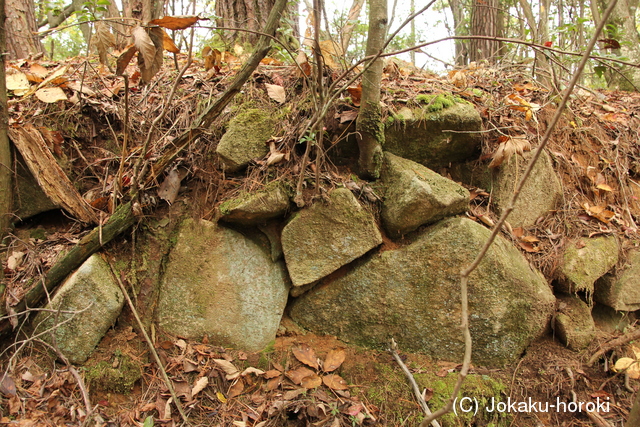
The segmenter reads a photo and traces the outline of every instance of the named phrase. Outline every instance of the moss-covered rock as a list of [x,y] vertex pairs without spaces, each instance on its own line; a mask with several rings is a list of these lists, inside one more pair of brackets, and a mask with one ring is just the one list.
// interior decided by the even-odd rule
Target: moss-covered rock
[[269,184],[259,191],[253,192],[244,192],[236,197],[226,201],[220,205],[220,219],[224,221],[236,223],[244,225],[253,225],[263,223],[267,220],[281,216],[289,209],[290,203],[288,191],[281,183],[275,182]]
[[89,362],[85,369],[85,377],[89,386],[93,389],[108,392],[113,392],[122,394],[126,394],[131,392],[135,383],[142,377],[142,366],[130,356],[119,351],[116,351],[111,361],[101,361],[94,363]]
[[47,306],[48,311],[44,311],[38,314],[34,320],[35,334],[51,329],[52,335],[44,334],[43,339],[56,344],[60,351],[73,363],[84,363],[104,335],[113,324],[120,313],[124,304],[124,296],[114,278],[109,266],[98,254],[94,254],[77,270],[66,279]]
[[246,167],[252,160],[264,157],[268,152],[267,142],[273,134],[274,130],[275,122],[273,118],[269,113],[262,110],[254,109],[250,109],[241,112],[230,121],[228,129],[221,139],[216,150],[225,169],[230,172],[236,172]]
[[210,341],[251,351],[260,351],[274,339],[287,299],[289,286],[282,261],[273,263],[269,252],[238,232],[204,220],[196,221],[187,218],[180,228],[175,246],[170,253],[160,291],[157,313],[158,323],[166,332],[191,339],[200,339],[207,334]]
[[412,160],[436,171],[453,163],[463,162],[478,154],[480,150],[480,133],[482,121],[479,114],[471,104],[465,103],[444,102],[449,98],[442,98],[442,102],[436,102],[411,109],[411,113],[405,112],[393,116],[393,123],[386,123],[384,150],[404,158]]
[[579,292],[585,292],[590,295],[594,293],[594,283],[614,267],[618,261],[618,244],[615,236],[604,236],[593,238],[582,238],[571,242],[566,245],[562,258],[562,263],[559,268],[559,276],[555,286],[557,290],[568,294]]
[[284,228],[282,234],[282,245],[288,271],[294,286],[301,286],[318,280],[357,258],[382,243],[382,238],[372,215],[364,210],[350,190],[338,187],[329,194],[329,203],[317,202],[311,206],[295,214]]
[[[293,302],[290,313],[292,319],[305,327],[317,332],[331,334],[363,346],[385,348],[392,336],[407,351],[422,352],[441,359],[458,360],[463,351],[463,341],[460,329],[460,270],[470,264],[490,234],[489,230],[466,218],[450,218],[442,221],[427,229],[408,246],[372,255],[342,276],[321,281],[317,286]],[[530,266],[522,254],[503,238],[498,238],[469,280],[470,320],[471,333],[474,340],[474,362],[499,366],[516,360],[533,339],[543,332],[555,308],[555,299],[544,277]]]
[[594,321],[591,315],[591,310],[588,305],[577,297],[573,296],[562,296],[558,298],[558,312],[555,318],[555,334],[561,342],[569,348],[575,351],[579,351],[587,347],[595,338],[596,334]]
[[427,168],[415,162],[401,158],[389,153],[385,153],[382,178],[386,188],[384,201],[382,207],[382,217],[384,226],[388,234],[392,237],[399,237],[418,228],[419,226],[436,222],[440,219],[462,213],[467,209],[469,201],[469,193],[465,188]]

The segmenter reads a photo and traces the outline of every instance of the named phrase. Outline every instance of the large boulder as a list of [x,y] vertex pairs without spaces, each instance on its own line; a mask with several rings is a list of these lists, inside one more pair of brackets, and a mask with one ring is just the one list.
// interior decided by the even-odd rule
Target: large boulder
[[594,291],[594,283],[601,277],[615,266],[618,261],[618,244],[615,236],[604,236],[593,238],[581,238],[568,243],[565,248],[562,257],[562,262],[558,270],[558,279],[556,283],[556,290],[566,293],[586,292],[591,295]]
[[[436,97],[424,105],[392,115],[386,126],[384,149],[398,156],[412,160],[436,171],[453,163],[463,162],[479,154],[481,141],[479,132],[482,125],[481,117],[473,105],[462,100],[457,100],[453,102],[441,103]],[[437,104],[438,108],[433,108]]]
[[264,157],[268,152],[267,141],[273,136],[275,121],[268,113],[258,109],[250,109],[240,113],[230,121],[227,131],[222,137],[216,150],[226,171],[231,172],[235,172],[245,168],[252,160]]
[[[408,246],[375,254],[360,263],[349,272],[336,278],[329,278],[293,302],[290,313],[292,319],[304,327],[320,333],[331,334],[360,345],[381,348],[386,347],[393,336],[403,350],[428,353],[434,357],[460,361],[464,346],[460,326],[460,270],[471,263],[490,234],[489,230],[466,218],[451,218],[442,221],[427,229]],[[517,359],[532,340],[543,332],[555,308],[555,299],[544,277],[530,266],[522,254],[503,238],[499,236],[469,280],[470,325],[474,343],[474,363],[501,366]]]
[[392,237],[398,237],[415,230],[421,225],[433,223],[443,218],[463,213],[467,209],[469,202],[469,193],[465,188],[429,169],[413,161],[401,158],[389,153],[385,153],[381,177],[386,187],[384,200],[381,213],[384,226],[388,234]]
[[640,310],[640,250],[634,249],[629,251],[625,267],[615,274],[607,274],[595,282],[594,299],[598,302],[619,311],[633,311]]
[[282,231],[282,246],[288,271],[294,286],[301,286],[318,280],[356,259],[383,242],[382,238],[372,215],[363,208],[349,189],[338,188],[329,193],[329,203],[317,202],[310,207],[302,210],[293,216]]
[[282,216],[288,209],[290,205],[289,195],[283,184],[276,182],[267,185],[261,190],[253,192],[243,192],[239,195],[231,199],[226,201],[220,205],[220,219],[224,221],[236,223],[243,225],[252,225],[261,224],[270,219]]
[[44,334],[43,339],[55,344],[71,363],[84,363],[107,331],[115,322],[122,309],[125,300],[120,288],[113,275],[109,266],[98,254],[94,254],[86,261],[71,275],[64,282],[46,307],[47,311],[39,312],[34,321],[35,335],[51,329],[52,334]]
[[287,300],[288,283],[282,262],[272,262],[268,249],[262,248],[239,232],[219,226],[209,221],[186,219],[180,229],[175,246],[170,253],[160,291],[157,316],[160,327],[168,333],[191,339],[202,339],[205,334],[214,342],[253,351],[259,351],[273,341]]

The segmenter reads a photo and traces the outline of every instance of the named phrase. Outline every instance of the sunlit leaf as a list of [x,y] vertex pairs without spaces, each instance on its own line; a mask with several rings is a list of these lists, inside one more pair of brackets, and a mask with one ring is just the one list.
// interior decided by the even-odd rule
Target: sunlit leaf
[[196,16],[165,16],[165,17],[149,21],[149,25],[156,25],[172,30],[182,30],[188,28],[203,18]]

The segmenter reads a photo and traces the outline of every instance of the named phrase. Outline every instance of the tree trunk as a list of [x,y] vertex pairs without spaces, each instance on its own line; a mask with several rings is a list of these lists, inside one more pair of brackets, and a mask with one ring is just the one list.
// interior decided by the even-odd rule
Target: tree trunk
[[[383,66],[383,58],[377,58],[371,63],[369,68],[362,74],[362,88],[361,105],[356,124],[358,136],[359,156],[359,176],[366,179],[375,179],[379,178],[382,159],[382,145],[384,141],[384,128],[381,120],[380,97],[380,88]],[[370,0],[369,27],[366,51],[366,56],[373,56],[379,54],[384,45],[387,29],[387,0]]]
[[[12,160],[12,155],[7,132],[8,123],[7,102],[7,96],[5,76],[5,56],[0,54],[0,195],[0,238],[0,242],[7,233],[12,221],[12,206],[13,192],[12,177],[13,173]],[[5,52],[6,48],[6,42],[5,21],[6,17],[5,8],[5,0],[0,0],[0,52]]]
[[7,15],[5,27],[8,59],[19,59],[44,52],[44,49],[38,36],[33,34],[37,31],[35,14],[33,1],[29,0],[6,0],[5,10]]
[[[498,30],[499,26],[498,21],[498,0],[474,0],[472,6],[471,31],[471,35],[495,37],[499,37]],[[471,39],[469,43],[469,61],[477,61],[485,60],[491,63],[495,63],[498,58],[500,47],[500,43],[497,41],[477,39]]]
[[[236,44],[243,46],[248,45],[254,46],[258,39],[260,31],[265,27],[269,14],[275,3],[275,0],[219,0],[215,2],[216,23],[218,27],[237,28],[252,31],[248,32],[231,30],[224,30],[221,36],[225,45],[232,46]],[[298,1],[289,1],[280,19],[280,28],[276,37],[292,51],[299,49],[298,37],[299,33],[297,5]]]
[[[452,12],[454,28],[453,30],[455,36],[463,36],[468,34],[468,29],[465,25],[465,12],[461,0],[449,0],[449,6]],[[455,57],[454,61],[457,66],[466,66],[468,58],[467,42],[463,40],[455,40]]]

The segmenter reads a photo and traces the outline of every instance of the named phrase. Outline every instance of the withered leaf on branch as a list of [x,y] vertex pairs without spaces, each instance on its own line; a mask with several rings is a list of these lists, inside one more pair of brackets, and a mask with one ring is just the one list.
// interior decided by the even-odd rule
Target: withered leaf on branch
[[151,65],[153,63],[156,53],[156,47],[150,36],[144,28],[140,26],[136,26],[132,32],[133,41],[135,46],[139,52],[139,58],[141,57],[143,63]]
[[134,29],[132,35],[134,39],[134,43],[138,50],[138,63],[140,70],[142,83],[148,83],[160,69],[162,65],[163,56],[163,35],[164,31],[159,27],[155,27],[146,29],[139,26]]
[[175,54],[180,53],[180,49],[176,46],[173,40],[164,30],[162,30],[163,38],[163,49],[167,51]]
[[108,65],[107,58],[108,48],[112,48],[116,46],[115,36],[111,33],[110,29],[106,23],[102,21],[98,21],[95,25],[94,45],[98,52],[100,63],[104,65]]
[[172,30],[180,30],[188,28],[200,20],[205,19],[198,16],[165,16],[165,17],[149,21],[149,25],[156,25]]
[[133,44],[131,44],[124,50],[122,54],[118,57],[116,71],[116,75],[122,75],[131,60],[137,51],[137,47]]

